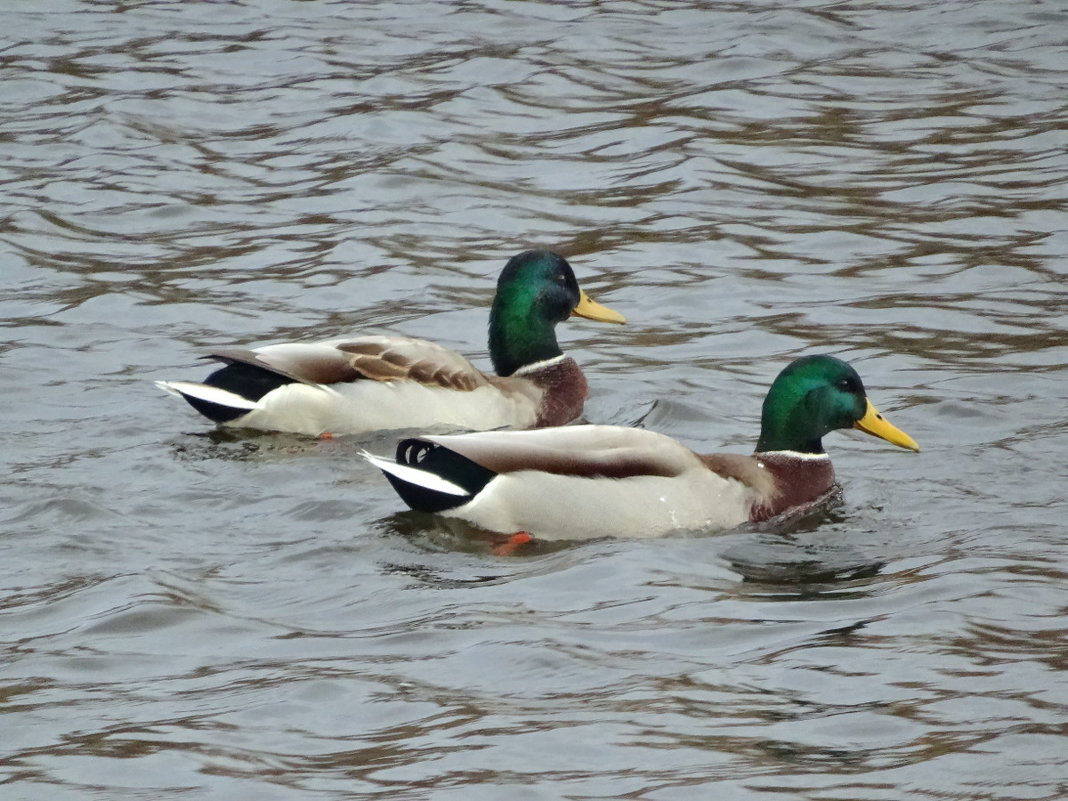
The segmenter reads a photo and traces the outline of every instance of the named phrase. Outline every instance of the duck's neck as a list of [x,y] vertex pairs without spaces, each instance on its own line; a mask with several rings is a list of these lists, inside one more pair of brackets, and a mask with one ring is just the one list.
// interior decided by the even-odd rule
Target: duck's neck
[[499,294],[491,310],[489,326],[489,353],[496,373],[501,377],[509,376],[525,366],[557,357],[563,354],[557,342],[554,323],[547,321],[534,304],[509,303],[501,301]]
[[779,452],[791,452],[802,455],[825,455],[820,436],[806,436],[802,433],[788,430],[778,429],[769,430],[763,427],[756,448],[756,453]]
[[761,431],[755,452],[789,451],[801,454],[825,454],[821,439],[825,432],[814,421],[814,417],[806,402],[807,395],[791,392],[789,387],[773,387],[766,398],[762,410]]

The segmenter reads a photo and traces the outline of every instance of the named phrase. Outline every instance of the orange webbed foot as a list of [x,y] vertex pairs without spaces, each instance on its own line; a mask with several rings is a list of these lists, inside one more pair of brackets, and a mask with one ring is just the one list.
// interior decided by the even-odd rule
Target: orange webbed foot
[[533,541],[533,537],[529,533],[520,531],[514,534],[509,537],[504,541],[493,546],[491,551],[498,556],[510,556],[519,548],[524,545]]

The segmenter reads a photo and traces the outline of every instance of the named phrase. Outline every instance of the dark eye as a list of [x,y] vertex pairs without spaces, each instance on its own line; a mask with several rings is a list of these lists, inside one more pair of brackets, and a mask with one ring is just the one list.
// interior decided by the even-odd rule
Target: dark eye
[[851,392],[856,391],[852,381],[848,378],[843,378],[836,383],[836,388],[844,392]]

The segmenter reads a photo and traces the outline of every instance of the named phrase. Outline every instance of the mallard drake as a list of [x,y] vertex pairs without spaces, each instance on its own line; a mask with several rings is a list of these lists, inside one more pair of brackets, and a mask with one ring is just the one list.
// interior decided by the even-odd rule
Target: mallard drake
[[588,384],[576,361],[562,353],[555,335],[556,324],[573,315],[604,322],[625,323],[624,316],[591,300],[580,288],[567,260],[546,249],[522,252],[509,260],[499,278],[489,320],[489,351],[496,375],[484,374],[458,353],[429,341],[400,336],[368,336],[311,343],[283,343],[252,349],[230,348],[216,350],[202,357],[225,363],[202,382],[156,381],[158,387],[187,401],[199,412],[219,424],[313,435],[356,433],[386,429],[443,426],[480,430],[504,427],[525,428],[562,425],[575,419],[582,411]]
[[635,428],[588,425],[523,432],[491,432],[403,439],[398,445],[395,460],[364,454],[369,461],[383,471],[404,502],[415,509],[459,518],[488,531],[508,534],[521,532],[545,539],[581,539],[610,536],[652,537],[674,530],[727,529],[749,521],[760,522],[816,504],[836,488],[834,471],[820,439],[831,430],[853,427],[915,452],[920,449],[914,440],[888,422],[868,400],[860,376],[846,363],[827,354],[797,358],[778,375],[765,398],[755,454],[698,454],[667,436]]

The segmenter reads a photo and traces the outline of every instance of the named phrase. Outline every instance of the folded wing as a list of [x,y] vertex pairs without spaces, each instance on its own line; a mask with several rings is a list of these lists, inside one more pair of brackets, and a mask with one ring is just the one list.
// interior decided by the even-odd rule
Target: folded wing
[[254,349],[222,349],[211,352],[204,357],[232,365],[238,364],[272,373],[291,381],[309,384],[332,385],[354,382],[363,379],[379,381],[414,381],[421,384],[459,391],[470,391],[488,384],[488,379],[465,358],[454,351],[427,340],[396,336],[367,336],[354,339],[341,339],[315,343],[285,343]]

